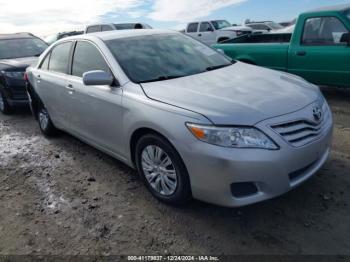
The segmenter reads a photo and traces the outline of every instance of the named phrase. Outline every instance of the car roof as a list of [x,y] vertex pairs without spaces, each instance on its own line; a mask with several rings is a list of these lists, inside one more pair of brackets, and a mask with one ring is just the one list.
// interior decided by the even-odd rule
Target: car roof
[[35,36],[33,34],[29,33],[16,33],[14,34],[0,34],[0,40],[12,39],[27,38],[34,38]]
[[343,5],[338,5],[323,7],[311,10],[304,13],[304,14],[308,13],[319,12],[338,12],[350,10],[350,4],[341,4]]
[[77,39],[75,40],[84,39],[91,39],[98,38],[104,41],[115,39],[125,38],[150,35],[169,34],[182,34],[178,32],[173,30],[169,30],[149,29],[133,29],[131,30],[118,30],[99,32],[92,33],[74,36],[63,38],[66,40],[71,39]]

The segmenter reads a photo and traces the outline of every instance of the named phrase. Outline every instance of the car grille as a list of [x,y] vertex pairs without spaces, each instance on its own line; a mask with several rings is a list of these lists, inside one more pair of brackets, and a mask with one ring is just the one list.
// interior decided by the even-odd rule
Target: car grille
[[324,132],[329,127],[331,114],[328,108],[325,102],[322,109],[323,115],[322,119],[316,123],[314,120],[304,119],[296,120],[275,125],[271,126],[273,130],[277,132],[283,139],[295,147],[300,147],[312,142],[320,138]]

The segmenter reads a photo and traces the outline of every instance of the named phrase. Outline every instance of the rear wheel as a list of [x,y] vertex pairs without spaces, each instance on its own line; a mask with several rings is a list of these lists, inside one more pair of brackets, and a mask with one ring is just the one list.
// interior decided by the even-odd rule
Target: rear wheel
[[50,118],[49,114],[47,110],[44,106],[41,106],[37,112],[37,116],[39,124],[40,129],[45,136],[51,137],[57,135],[58,131],[54,126]]
[[12,110],[11,106],[8,103],[7,99],[3,93],[4,92],[0,91],[0,111],[5,114],[10,114]]
[[135,152],[136,156],[135,158],[138,171],[143,179],[149,191],[158,199],[166,203],[176,205],[183,204],[188,201],[191,197],[190,183],[187,171],[183,162],[176,150],[172,146],[170,143],[160,136],[151,134],[143,137],[138,141]]

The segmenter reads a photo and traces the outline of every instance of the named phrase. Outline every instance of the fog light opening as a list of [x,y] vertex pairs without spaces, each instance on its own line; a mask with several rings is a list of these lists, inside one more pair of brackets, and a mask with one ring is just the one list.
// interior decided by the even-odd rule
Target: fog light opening
[[231,186],[231,191],[232,195],[236,198],[241,198],[250,196],[255,194],[258,193],[258,189],[255,183],[249,182],[243,182],[241,183],[232,183]]

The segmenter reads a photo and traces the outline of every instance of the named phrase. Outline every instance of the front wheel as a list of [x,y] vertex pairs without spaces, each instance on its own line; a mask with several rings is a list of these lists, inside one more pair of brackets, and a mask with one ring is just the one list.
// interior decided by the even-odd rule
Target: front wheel
[[143,179],[149,191],[158,199],[169,204],[177,205],[186,203],[191,197],[190,180],[185,166],[180,156],[170,143],[160,136],[151,134],[143,136],[137,143],[135,152],[136,156],[135,158],[138,171]]
[[50,118],[49,114],[47,110],[44,106],[41,106],[37,112],[37,116],[39,124],[40,129],[42,133],[46,136],[51,137],[57,135],[58,131],[54,126]]
[[0,91],[0,111],[4,114],[10,114],[12,110],[10,109],[12,109],[8,102],[6,96],[2,93],[4,92]]

